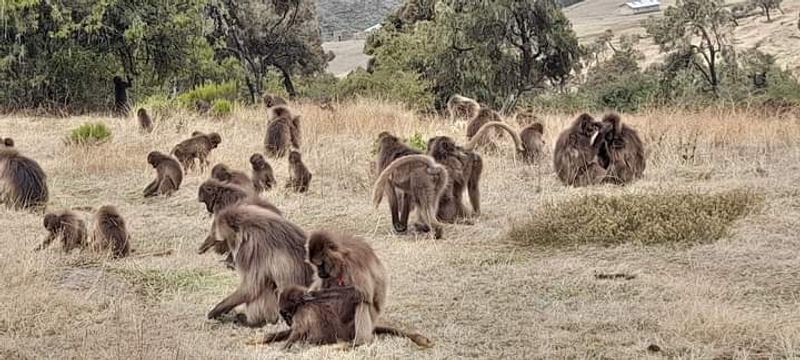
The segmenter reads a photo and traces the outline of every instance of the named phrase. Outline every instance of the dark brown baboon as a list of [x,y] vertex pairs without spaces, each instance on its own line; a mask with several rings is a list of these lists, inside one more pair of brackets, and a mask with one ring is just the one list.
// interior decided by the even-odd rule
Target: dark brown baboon
[[233,255],[235,267],[240,274],[241,282],[237,290],[223,300],[208,313],[208,319],[218,318],[241,304],[245,304],[244,323],[249,326],[261,326],[266,323],[276,323],[278,319],[278,303],[277,294],[291,285],[307,286],[311,282],[313,271],[306,262],[305,235],[302,229],[272,211],[253,205],[239,205],[224,209],[215,216],[216,239],[226,242]]
[[115,258],[120,258],[128,256],[130,251],[129,237],[126,228],[126,223],[115,207],[111,206],[103,206],[97,212],[95,216],[94,229],[92,235],[91,245],[94,250],[100,252],[110,252],[111,256]]
[[[436,217],[439,200],[446,189],[449,179],[446,168],[436,163],[434,159],[425,155],[408,155],[395,160],[381,172],[373,188],[373,203],[375,207],[379,205],[388,186],[402,195],[405,200],[402,209],[390,208],[391,212],[400,214],[400,221],[407,221],[408,215],[412,208],[416,208],[419,223],[415,224],[418,231],[427,232],[432,230],[435,238],[441,238],[442,232],[441,225]],[[407,228],[407,223],[400,223],[402,229]]]
[[[472,140],[482,127],[489,122],[502,122],[502,118],[496,111],[482,107],[475,116],[470,121],[467,126],[466,132],[468,140]],[[481,138],[479,145],[487,145],[491,144],[491,138]],[[501,134],[499,130],[495,130],[495,136],[499,137]]]
[[597,136],[600,124],[587,114],[581,114],[570,127],[561,133],[556,143],[554,151],[554,167],[559,178],[565,185],[580,186],[585,186],[599,183],[605,175],[605,171],[599,163],[596,149],[593,145],[593,138]]
[[183,172],[177,160],[165,154],[153,150],[147,157],[147,161],[156,171],[156,179],[145,188],[143,193],[145,198],[159,195],[171,195],[179,190],[183,177]]
[[268,125],[265,141],[266,155],[273,157],[284,157],[290,146],[296,149],[300,149],[300,116],[292,114],[288,107],[284,106],[277,106],[270,109],[272,115]]
[[47,182],[47,176],[37,162],[20,154],[13,148],[0,147],[0,203],[4,203],[8,207],[19,209],[42,209],[46,206],[49,196]]
[[140,127],[142,131],[148,132],[152,132],[153,128],[153,121],[144,108],[140,108],[137,112],[137,116]]
[[448,99],[447,106],[448,111],[451,121],[460,120],[468,121],[475,118],[480,110],[480,106],[476,100],[459,95],[453,95]]
[[478,153],[458,146],[452,138],[445,136],[437,136],[428,140],[428,154],[447,169],[449,179],[447,188],[440,199],[437,216],[440,221],[447,223],[461,222],[467,224],[471,223],[466,219],[471,216],[463,204],[463,192],[467,190],[475,215],[480,215],[480,199],[479,184],[484,162]]
[[294,191],[300,193],[304,193],[308,190],[309,184],[312,178],[312,175],[302,160],[301,154],[293,149],[288,158],[290,176],[285,188],[290,188]]
[[210,152],[217,147],[221,142],[221,138],[219,134],[214,132],[207,134],[199,132],[195,132],[196,135],[176,145],[171,152],[183,166],[184,170],[194,169],[195,165],[195,158],[199,160],[201,172],[209,165],[207,158]]
[[213,167],[211,173],[211,177],[224,183],[230,183],[238,186],[252,193],[255,193],[255,188],[253,182],[248,175],[240,171],[232,170],[225,165],[220,163]]
[[[378,136],[379,149],[375,163],[376,167],[376,174],[379,174],[393,161],[404,156],[411,155],[420,155],[421,152],[408,146],[397,137],[387,132],[381,132]],[[403,210],[410,209],[411,203],[409,198],[404,196],[402,193],[398,194],[393,186],[387,185],[385,191],[391,211],[392,224],[396,233],[404,233],[407,229],[408,216],[409,212]]]
[[537,163],[542,157],[545,144],[543,137],[543,133],[544,129],[542,123],[534,123],[523,128],[520,132],[520,138],[523,150],[522,157],[525,162],[530,163]]
[[207,101],[203,100],[196,100],[195,103],[195,111],[196,111],[201,114],[205,114],[209,112],[211,108],[211,104]]
[[263,98],[263,102],[266,107],[270,108],[281,105],[287,105],[287,102],[281,97],[276,95],[268,94],[264,94]]
[[252,174],[253,184],[256,191],[258,193],[264,192],[272,189],[276,182],[272,168],[270,165],[261,154],[256,153],[250,157],[250,161],[252,168]]
[[130,77],[127,77],[127,82],[120,76],[114,76],[113,78],[115,103],[114,108],[115,113],[119,116],[127,116],[129,109],[127,91],[128,88],[132,87],[132,81]]
[[486,142],[487,133],[494,127],[496,131],[505,130],[510,135],[514,143],[516,152],[519,155],[523,154],[525,150],[519,137],[515,130],[505,123],[498,121],[494,121],[490,122],[486,122],[471,138],[464,148],[468,150],[472,150],[488,142]]
[[13,148],[15,145],[15,143],[13,139],[11,138],[0,138],[0,148],[6,147],[7,148]]
[[35,248],[35,251],[43,250],[49,246],[53,240],[61,238],[63,251],[67,253],[76,248],[81,249],[86,246],[87,236],[87,229],[86,222],[75,212],[68,210],[58,212],[49,213],[44,216],[43,225],[49,233],[43,242]]
[[598,158],[600,163],[607,171],[604,182],[623,184],[631,182],[642,177],[646,164],[643,144],[636,131],[630,127],[622,123],[619,115],[611,113],[605,116],[601,122],[602,128],[595,140],[595,146],[598,150]]

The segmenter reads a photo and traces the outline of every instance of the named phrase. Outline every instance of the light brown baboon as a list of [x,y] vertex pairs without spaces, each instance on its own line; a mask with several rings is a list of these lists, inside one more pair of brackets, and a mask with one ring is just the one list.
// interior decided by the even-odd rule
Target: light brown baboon
[[282,105],[287,105],[287,102],[281,97],[276,95],[268,94],[264,94],[263,98],[263,102],[266,107],[269,108]]
[[457,94],[450,97],[447,102],[447,107],[450,118],[451,121],[460,120],[469,121],[477,116],[480,109],[478,102],[472,99]]
[[466,150],[472,150],[488,142],[486,142],[487,133],[494,127],[496,131],[505,130],[510,135],[514,143],[516,152],[519,155],[523,154],[525,150],[519,137],[515,130],[505,123],[500,121],[485,122],[476,133],[475,133],[464,147]]
[[543,133],[544,129],[542,124],[537,122],[523,128],[520,132],[520,138],[523,150],[522,157],[525,162],[530,163],[537,163],[542,158],[545,145],[545,142],[543,138]]
[[622,123],[618,114],[611,113],[605,116],[601,122],[602,128],[595,140],[595,146],[598,150],[599,163],[607,170],[604,182],[619,184],[625,184],[641,178],[646,166],[646,161],[643,144],[636,131],[630,127]]
[[[475,116],[470,121],[467,126],[466,133],[468,140],[472,140],[482,127],[489,122],[502,122],[501,116],[495,111],[488,108],[482,107]],[[492,142],[490,137],[482,137],[477,145],[486,146],[491,147]],[[495,131],[495,137],[501,137],[499,129]]]
[[49,213],[44,216],[43,225],[48,232],[47,236],[41,244],[35,248],[35,251],[39,251],[48,247],[52,241],[61,238],[63,251],[67,253],[76,248],[81,249],[86,246],[87,238],[87,227],[86,223],[79,215],[72,211],[68,210],[64,211]]
[[276,182],[272,168],[270,165],[261,154],[256,153],[250,157],[250,161],[252,168],[252,174],[253,184],[256,191],[258,193],[264,192],[272,189]]
[[587,114],[581,114],[570,127],[561,133],[556,143],[554,151],[554,167],[558,177],[565,185],[580,186],[585,186],[599,183],[604,177],[606,172],[599,163],[596,149],[593,145],[593,138],[597,136],[600,124]]
[[179,163],[172,157],[157,151],[153,151],[147,155],[147,161],[156,171],[156,179],[145,188],[143,193],[145,198],[159,195],[171,195],[179,189],[183,179],[183,173]]
[[467,190],[473,210],[476,215],[480,215],[480,197],[479,184],[484,162],[478,153],[458,146],[452,138],[445,136],[437,136],[428,140],[428,154],[447,169],[449,177],[448,185],[439,202],[437,218],[444,223],[457,223],[470,224],[469,217],[469,212],[463,204],[463,193]]
[[240,171],[232,170],[225,165],[221,163],[213,166],[211,173],[211,177],[224,183],[230,183],[238,186],[252,193],[255,193],[255,188],[253,182],[248,175]]
[[149,133],[153,131],[153,121],[144,108],[140,108],[137,112],[137,117],[141,130]]
[[300,116],[292,114],[288,107],[284,106],[277,106],[270,109],[272,116],[268,124],[265,142],[266,154],[271,157],[284,157],[290,146],[296,149],[300,149]]
[[8,147],[0,147],[0,203],[4,203],[8,207],[18,209],[43,209],[47,204],[49,197],[47,182],[47,176],[37,162],[20,154],[15,149]]
[[[388,185],[401,194],[406,199],[400,216],[401,220],[406,219],[412,207],[416,208],[419,223],[415,225],[418,231],[427,232],[432,230],[435,238],[441,238],[442,232],[441,225],[436,217],[439,200],[446,189],[449,179],[446,168],[436,163],[434,159],[425,155],[408,155],[395,160],[381,172],[373,188],[373,203],[375,207],[379,206]],[[394,214],[399,209],[390,209]],[[408,224],[400,224],[405,228]]]
[[214,132],[207,134],[199,132],[195,132],[192,137],[176,145],[171,152],[178,160],[186,171],[195,167],[195,158],[199,160],[201,172],[209,165],[207,158],[210,152],[217,147],[221,142],[221,138],[219,134]]
[[128,256],[130,252],[129,236],[126,229],[126,223],[115,207],[106,205],[100,208],[95,215],[94,228],[91,241],[92,248],[96,251],[101,252],[110,252],[111,256],[115,258],[120,258]]
[[13,148],[15,145],[15,143],[13,139],[11,138],[0,138],[0,148],[6,147],[7,148]]
[[308,190],[309,184],[312,178],[312,175],[302,160],[301,154],[293,149],[288,158],[290,176],[285,188],[289,188],[298,193],[304,193]]
[[[420,155],[421,152],[406,145],[397,137],[387,132],[381,132],[378,136],[378,141],[379,147],[376,162],[376,173],[379,174],[395,160],[408,155]],[[388,184],[384,192],[387,197],[390,209],[393,228],[396,233],[403,233],[407,230],[408,216],[411,205],[410,197],[405,197],[402,193],[398,194],[393,186]]]
[[302,229],[272,211],[253,205],[239,205],[223,209],[215,218],[216,239],[226,242],[233,255],[235,267],[240,275],[241,282],[237,290],[223,300],[208,313],[209,320],[219,318],[241,304],[245,304],[244,323],[249,326],[262,326],[266,323],[276,323],[278,319],[278,304],[277,293],[292,285],[307,286],[311,282],[313,271],[306,262],[305,235]]

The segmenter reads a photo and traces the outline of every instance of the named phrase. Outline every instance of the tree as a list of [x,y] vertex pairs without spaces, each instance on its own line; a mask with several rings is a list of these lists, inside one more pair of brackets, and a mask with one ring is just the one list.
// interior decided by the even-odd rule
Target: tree
[[782,0],[750,0],[753,5],[761,8],[763,13],[766,15],[768,22],[771,22],[771,17],[770,10],[777,10],[782,12],[780,7]]

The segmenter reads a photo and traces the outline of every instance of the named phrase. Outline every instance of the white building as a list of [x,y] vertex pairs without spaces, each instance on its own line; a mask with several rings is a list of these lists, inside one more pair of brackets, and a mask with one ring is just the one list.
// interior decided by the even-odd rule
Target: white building
[[660,11],[660,0],[632,0],[624,4],[625,12],[631,14],[640,14]]

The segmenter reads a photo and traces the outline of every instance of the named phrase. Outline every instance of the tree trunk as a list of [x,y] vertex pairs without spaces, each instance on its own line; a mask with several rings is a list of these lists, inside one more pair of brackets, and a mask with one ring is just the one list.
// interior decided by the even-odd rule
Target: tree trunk
[[289,95],[289,98],[292,99],[296,98],[297,94],[296,90],[291,79],[291,75],[283,68],[282,67],[278,67],[282,74],[283,78],[283,84],[286,90]]

